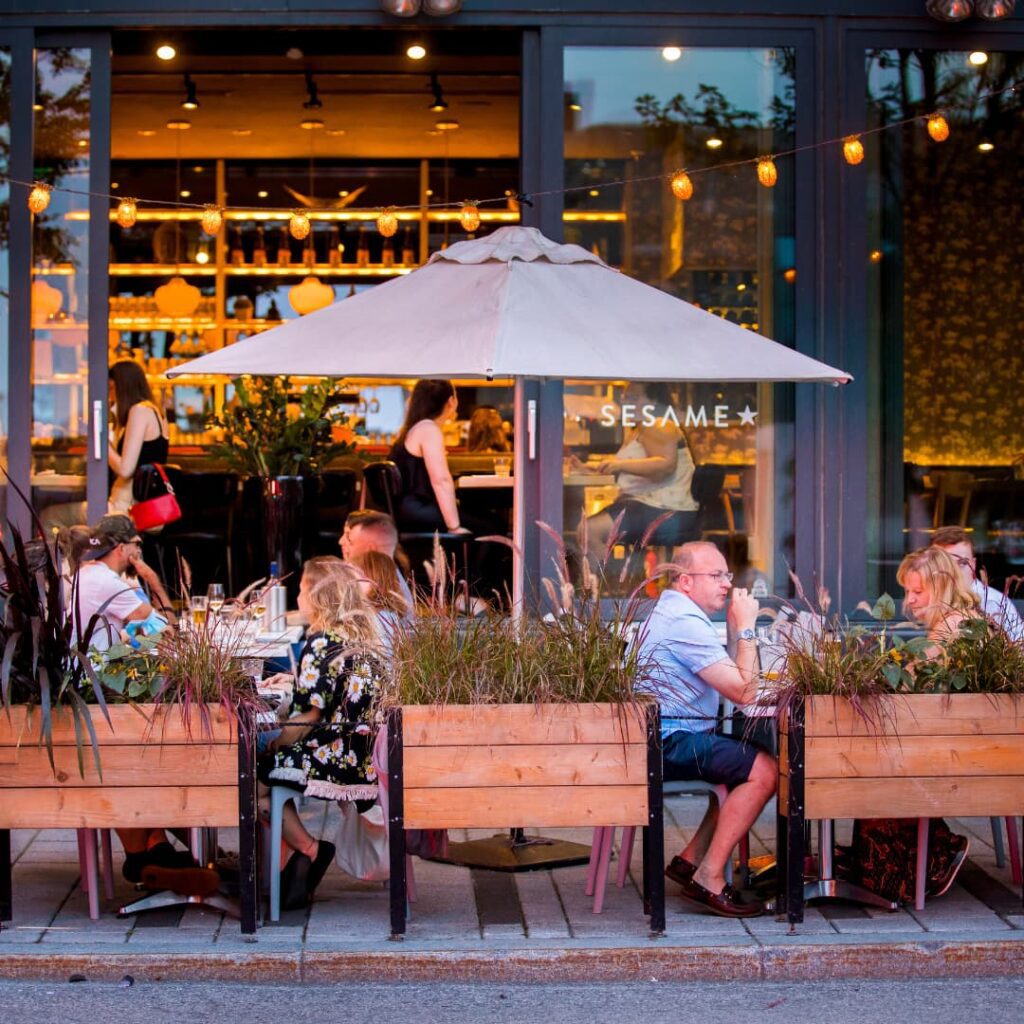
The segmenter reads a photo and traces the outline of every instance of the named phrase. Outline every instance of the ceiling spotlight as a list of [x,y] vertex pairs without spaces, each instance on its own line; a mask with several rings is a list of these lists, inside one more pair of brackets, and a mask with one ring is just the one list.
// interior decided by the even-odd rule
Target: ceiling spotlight
[[192,168],[193,173],[200,174],[204,173],[205,169],[204,165],[194,165]]
[[679,60],[682,55],[682,49],[675,46],[668,46],[663,48],[661,52],[663,59],[669,62],[674,62]]
[[409,59],[418,60],[424,59],[427,53],[426,48],[421,44],[417,43],[409,46],[406,51],[406,55]]
[[152,137],[157,134],[156,130],[151,128],[146,128],[142,129],[138,129],[137,134],[142,137]]
[[713,135],[706,140],[706,147],[713,150],[715,150],[722,147],[723,143],[722,139],[714,135]]
[[157,47],[155,53],[160,60],[167,61],[173,60],[177,55],[176,48],[170,44],[164,43]]
[[183,119],[171,119],[166,124],[166,128],[173,130],[188,130],[192,126],[190,121]]
[[569,110],[576,112],[582,112],[582,106],[578,94],[574,92],[569,92],[566,96],[566,100]]
[[179,193],[179,197],[186,199],[190,198],[192,194],[190,190],[186,189],[182,189]]
[[267,198],[269,194],[267,190],[260,190],[257,192],[257,196],[262,199]]
[[346,135],[346,130],[341,128],[334,128],[332,129],[327,129],[327,134],[329,135],[338,137]]
[[250,128],[236,128],[232,130],[232,134],[237,137],[247,137],[253,135],[253,130]]
[[312,72],[307,71],[305,78],[307,91],[308,95],[306,100],[303,104],[303,108],[309,110],[323,108],[323,103],[319,98],[316,84]]
[[314,130],[324,128],[324,123],[321,119],[313,118],[304,118],[300,123],[300,127],[307,130]]
[[982,140],[977,147],[978,151],[984,153],[988,153],[993,151],[995,147],[991,141],[987,140]]
[[985,20],[999,20],[1008,17],[1013,13],[1015,6],[1015,0],[976,0],[975,7],[977,15]]
[[937,20],[948,22],[958,22],[970,17],[973,12],[974,0],[927,0],[926,5],[927,13]]
[[462,0],[422,0],[422,7],[425,14],[435,17],[444,17],[458,12],[462,6]]
[[460,126],[460,122],[454,118],[444,118],[435,122],[435,128],[439,131],[444,132],[457,130]]
[[296,47],[290,47],[285,53],[286,58],[292,60],[299,60],[303,58],[304,54],[300,48]]
[[969,64],[979,67],[987,63],[988,59],[988,54],[983,51],[974,51],[969,54],[968,59]]
[[429,87],[433,95],[432,101],[427,108],[434,113],[441,113],[448,109],[448,104],[444,98],[443,91],[436,73],[431,73]]
[[187,72],[184,76],[184,84],[186,91],[186,95],[180,104],[182,109],[190,111],[198,109],[200,105],[197,98],[196,85]]
[[42,104],[37,102],[32,105],[33,111],[38,112],[42,111],[44,108]]

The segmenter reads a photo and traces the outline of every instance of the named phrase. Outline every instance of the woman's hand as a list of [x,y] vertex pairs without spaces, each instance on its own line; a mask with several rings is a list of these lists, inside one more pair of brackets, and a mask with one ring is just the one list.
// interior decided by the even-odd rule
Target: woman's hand
[[450,534],[461,535],[471,534],[471,531],[467,528],[461,525],[449,530]]
[[604,460],[597,465],[597,472],[600,474],[615,474],[622,471],[624,462],[628,464],[628,460],[621,460],[613,458]]
[[259,689],[281,692],[291,691],[294,687],[294,677],[289,672],[281,672],[259,682]]

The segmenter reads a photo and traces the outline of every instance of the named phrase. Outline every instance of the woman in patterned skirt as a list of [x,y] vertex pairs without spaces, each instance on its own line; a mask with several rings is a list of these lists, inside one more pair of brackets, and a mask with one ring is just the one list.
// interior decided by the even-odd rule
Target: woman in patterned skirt
[[[261,814],[269,818],[269,786],[287,786],[310,797],[353,802],[363,811],[377,798],[377,781],[371,758],[376,724],[373,720],[373,699],[380,684],[383,662],[380,658],[376,611],[361,593],[359,571],[334,557],[317,557],[305,563],[297,604],[310,623],[297,672],[291,715],[257,763]],[[330,842],[315,839],[305,828],[291,800],[283,809],[282,836],[290,852],[282,871],[282,907],[291,910],[305,905],[323,877],[336,851]]]

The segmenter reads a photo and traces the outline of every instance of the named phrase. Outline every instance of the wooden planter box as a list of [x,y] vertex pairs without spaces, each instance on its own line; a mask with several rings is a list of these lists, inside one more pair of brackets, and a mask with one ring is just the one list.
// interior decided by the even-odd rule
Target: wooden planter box
[[242,887],[242,931],[255,931],[255,791],[252,751],[238,744],[237,723],[222,707],[210,708],[210,732],[205,731],[197,710],[188,729],[178,708],[158,705],[111,706],[109,726],[98,707],[90,707],[99,748],[100,772],[87,734],[82,749],[84,773],[80,772],[74,725],[71,714],[62,708],[53,714],[53,750],[56,772],[51,768],[46,748],[39,743],[39,710],[16,707],[0,712],[0,879],[0,917],[11,918],[9,829],[28,828],[240,827],[241,877],[253,883]]
[[804,820],[813,819],[870,818],[925,818],[951,816],[1018,816],[1024,813],[1024,699],[1006,695],[966,694],[942,695],[919,694],[888,697],[868,704],[866,717],[857,713],[846,699],[813,695],[795,703],[791,715],[780,720],[779,834],[780,898],[792,923],[803,920]]
[[645,829],[644,904],[654,932],[664,931],[662,784],[659,715],[655,704],[628,707],[607,704],[563,705],[406,706],[391,712],[388,723],[391,920],[393,936],[406,931],[405,829],[614,826],[640,825]]

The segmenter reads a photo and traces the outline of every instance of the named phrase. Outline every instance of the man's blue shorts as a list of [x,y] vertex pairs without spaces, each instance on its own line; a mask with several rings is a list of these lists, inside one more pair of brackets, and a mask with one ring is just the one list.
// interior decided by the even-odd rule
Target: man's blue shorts
[[725,785],[731,789],[747,781],[760,748],[752,743],[719,735],[713,732],[691,732],[678,730],[663,739],[663,769],[665,781],[702,780],[717,785]]

